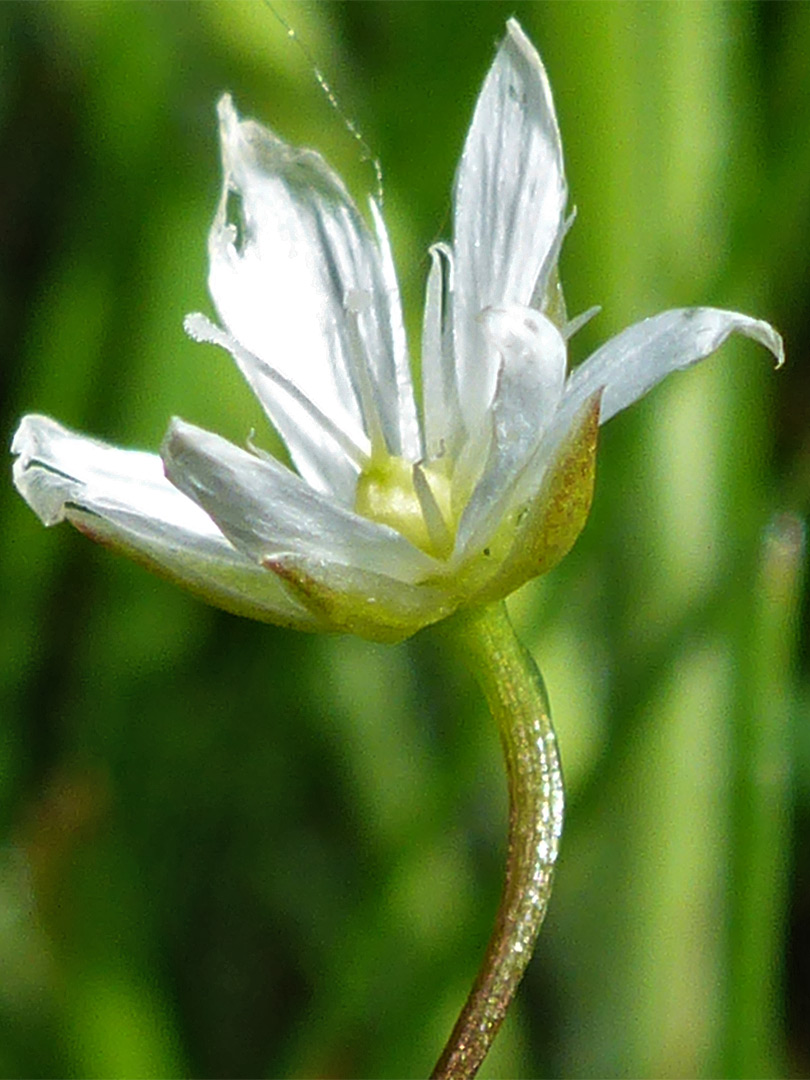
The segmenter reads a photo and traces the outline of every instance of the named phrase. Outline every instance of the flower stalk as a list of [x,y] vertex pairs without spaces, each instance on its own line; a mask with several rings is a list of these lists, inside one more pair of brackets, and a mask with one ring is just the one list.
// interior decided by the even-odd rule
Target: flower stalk
[[505,880],[492,936],[477,977],[448,1042],[432,1074],[433,1080],[466,1080],[475,1076],[499,1029],[529,961],[548,906],[563,822],[564,800],[562,771],[544,683],[532,656],[515,635],[503,601],[461,614],[452,623],[466,659],[481,687],[498,726],[505,759],[509,797],[509,833]]

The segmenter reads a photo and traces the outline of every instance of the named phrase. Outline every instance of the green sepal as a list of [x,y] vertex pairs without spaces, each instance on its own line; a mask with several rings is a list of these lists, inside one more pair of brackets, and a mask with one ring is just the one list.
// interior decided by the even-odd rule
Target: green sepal
[[592,502],[595,478],[601,395],[601,388],[585,402],[576,416],[568,435],[559,448],[538,493],[530,503],[516,508],[498,530],[495,541],[510,530],[511,545],[497,572],[474,598],[475,603],[488,602],[504,598],[530,579],[548,572],[570,551],[586,523]]
[[452,613],[458,605],[458,598],[436,585],[407,585],[386,576],[334,563],[328,563],[287,554],[265,559],[263,565],[281,578],[293,596],[331,631],[349,633],[374,641],[396,643],[410,636],[423,627],[443,619]]

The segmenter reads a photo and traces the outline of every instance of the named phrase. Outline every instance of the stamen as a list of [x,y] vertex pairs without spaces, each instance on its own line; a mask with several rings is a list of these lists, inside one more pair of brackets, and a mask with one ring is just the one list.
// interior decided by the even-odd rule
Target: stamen
[[282,390],[307,413],[361,471],[366,468],[370,461],[369,454],[358,446],[340,427],[325,414],[293,383],[263,360],[246,350],[234,339],[199,312],[187,316],[184,321],[184,330],[195,341],[220,345],[236,356],[248,371],[253,366],[278,388]]
[[414,489],[418,499],[425,524],[433,547],[440,558],[447,558],[452,551],[453,541],[441,510],[420,462],[413,464],[412,473]]
[[362,308],[362,296],[353,291],[347,295],[345,302],[348,347],[346,359],[351,380],[358,399],[366,432],[371,442],[371,458],[377,458],[391,455],[391,450],[386,440],[382,421],[359,327],[359,319]]
[[465,436],[464,423],[461,416],[454,351],[452,312],[453,272],[453,253],[448,245],[440,242],[430,248],[432,265],[428,280],[428,291],[422,343],[422,410],[426,449],[429,461],[434,461],[446,454],[455,457]]
[[245,441],[248,449],[251,453],[265,461],[276,461],[272,454],[263,448],[257,445],[255,441],[257,432],[252,426]]

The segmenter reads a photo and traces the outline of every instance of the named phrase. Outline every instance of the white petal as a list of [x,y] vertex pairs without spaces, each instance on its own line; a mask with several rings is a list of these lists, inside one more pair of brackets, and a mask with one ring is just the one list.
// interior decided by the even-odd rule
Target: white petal
[[545,316],[534,310],[513,305],[507,308],[487,310],[482,319],[485,332],[502,359],[491,410],[492,427],[490,448],[485,467],[461,519],[457,540],[457,551],[483,546],[489,533],[497,526],[503,507],[510,499],[510,488],[540,443],[557,411],[565,383],[566,361],[566,343],[556,326]]
[[74,433],[45,416],[30,415],[23,418],[13,439],[14,483],[19,491],[46,526],[67,520],[91,537],[120,549],[226,610],[302,629],[320,629],[324,625],[288,594],[281,582],[235,549],[200,507],[173,487],[163,474],[163,465],[159,455],[119,449]]
[[161,451],[167,475],[180,490],[200,504],[232,543],[260,563],[290,553],[365,569],[413,584],[436,570],[436,563],[396,531],[344,509],[308,486],[302,479],[277,461],[256,456],[211,433],[175,418],[171,424]]
[[785,358],[781,336],[767,323],[738,313],[711,308],[689,308],[668,311],[633,325],[606,343],[572,373],[568,381],[561,410],[563,423],[595,391],[604,387],[600,422],[604,423],[617,413],[640,398],[672,371],[685,369],[710,355],[720,347],[732,333],[740,333],[760,343],[772,352],[780,365]]
[[444,244],[435,244],[430,251],[432,262],[427,284],[422,345],[422,382],[426,453],[429,461],[444,457],[455,458],[464,436],[456,380],[452,317],[453,259],[451,248]]
[[393,378],[392,386],[396,386],[397,418],[399,424],[401,455],[412,462],[423,456],[421,432],[419,427],[414,396],[412,375],[409,361],[399,288],[388,235],[382,215],[375,199],[369,200],[381,257],[383,278],[388,294],[392,336],[394,367],[393,372],[381,373],[381,377]]
[[[240,122],[229,95],[219,102],[220,132],[224,177],[221,201],[209,237],[209,286],[218,311],[230,332],[244,348],[289,378],[320,409],[353,434],[362,428],[359,409],[337,342],[345,320],[344,293],[356,283],[341,280],[341,271],[352,259],[351,246],[371,239],[367,235],[341,234],[346,216],[361,234],[365,228],[340,182],[315,153],[291,149],[255,122]],[[284,438],[295,437],[295,425],[286,425],[283,404],[270,386],[253,386]],[[325,249],[330,242],[341,248],[330,268]]]
[[454,195],[455,317],[462,413],[471,433],[478,426],[492,396],[497,372],[497,359],[483,338],[477,317],[484,308],[512,304],[529,305],[539,282],[550,272],[556,255],[558,236],[564,228],[563,216],[566,194],[561,144],[549,83],[538,54],[513,18],[507,23],[507,33],[481,91],[458,170]]
[[283,423],[278,424],[287,432],[287,445],[294,448],[293,458],[301,475],[318,490],[329,493],[344,505],[353,505],[358,474],[367,462],[370,446],[368,438],[350,418],[344,417],[341,423],[322,413],[291,380],[244,348],[228,333],[215,325],[201,313],[186,315],[184,329],[195,341],[216,344],[228,350],[260,401],[273,400],[276,404],[275,415],[280,416],[283,410]]
[[[291,148],[258,123],[240,120],[227,94],[219,104],[224,175],[223,193],[209,239],[210,270],[209,285],[216,307],[228,330],[241,345],[293,382],[311,402],[358,442],[363,420],[351,366],[360,362],[368,367],[387,441],[392,453],[403,454],[398,393],[406,392],[398,355],[401,314],[379,246],[339,179],[315,152]],[[268,384],[259,390],[263,404],[305,476],[311,464],[299,458],[295,417],[288,416],[288,401]],[[363,356],[352,356],[359,344]]]

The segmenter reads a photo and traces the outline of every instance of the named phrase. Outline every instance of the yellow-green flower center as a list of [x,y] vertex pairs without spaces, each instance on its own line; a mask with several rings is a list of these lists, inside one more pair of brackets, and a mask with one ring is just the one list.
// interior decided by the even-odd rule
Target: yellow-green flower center
[[[355,510],[367,518],[395,529],[423,551],[437,558],[447,558],[452,547],[451,483],[444,474],[429,466],[413,465],[398,456],[374,457],[358,479],[355,501]],[[423,483],[414,474],[420,472]]]

